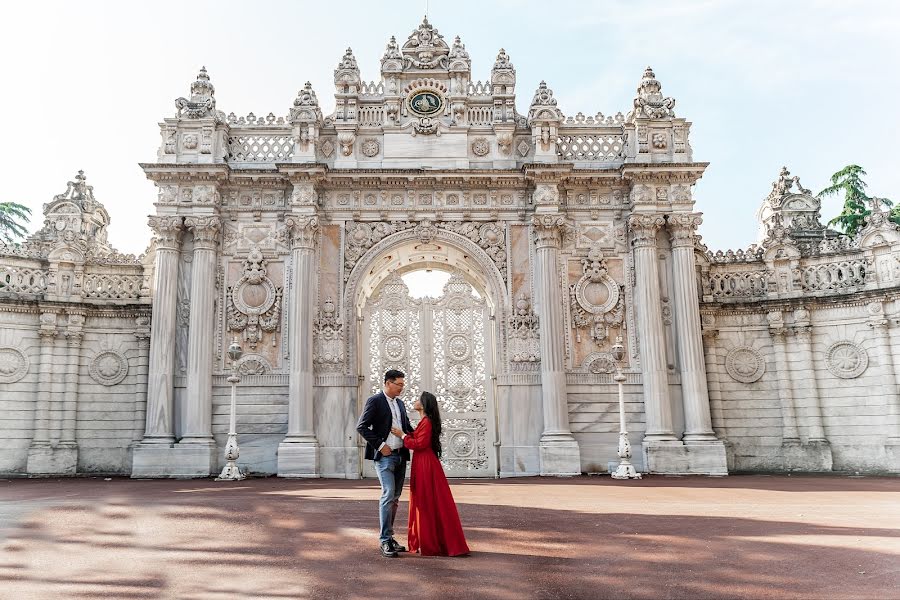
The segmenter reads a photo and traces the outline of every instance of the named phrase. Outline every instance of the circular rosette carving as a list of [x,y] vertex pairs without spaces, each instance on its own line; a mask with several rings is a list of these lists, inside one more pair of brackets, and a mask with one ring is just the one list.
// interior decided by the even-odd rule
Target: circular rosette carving
[[484,138],[478,138],[473,141],[472,146],[472,152],[477,156],[482,157],[488,154],[490,150],[490,146],[488,141]]
[[402,337],[394,335],[395,336],[388,336],[385,340],[382,349],[382,353],[385,360],[393,363],[403,361],[405,358],[407,353],[406,348],[406,342]]
[[377,140],[373,139],[367,139],[362,142],[361,146],[361,150],[363,154],[367,157],[374,157],[378,154],[380,150],[380,146]]
[[128,372],[128,363],[124,356],[117,352],[110,350],[106,350],[97,354],[92,361],[89,367],[89,375],[98,383],[105,386],[112,386],[121,382],[126,376]]
[[467,361],[471,356],[471,344],[469,338],[464,335],[452,335],[447,341],[447,357],[453,362],[460,362]]
[[726,372],[735,380],[742,383],[752,383],[759,380],[765,372],[765,360],[759,351],[754,348],[747,346],[743,346],[732,349],[726,356],[725,363]]
[[9,347],[0,348],[0,383],[13,383],[22,379],[27,373],[29,366],[28,358],[17,348]]
[[457,457],[467,457],[473,454],[476,448],[476,443],[471,434],[465,431],[454,432],[449,441],[449,446],[453,454]]
[[851,379],[860,376],[866,369],[868,365],[868,356],[864,349],[852,342],[848,341],[840,341],[831,345],[826,352],[825,357],[826,366],[832,374],[839,378],[846,379]]

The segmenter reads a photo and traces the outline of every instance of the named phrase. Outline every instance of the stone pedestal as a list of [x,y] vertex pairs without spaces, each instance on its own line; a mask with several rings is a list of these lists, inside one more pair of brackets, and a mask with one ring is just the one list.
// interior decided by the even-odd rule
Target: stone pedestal
[[56,447],[46,446],[31,446],[28,451],[26,471],[30,475],[42,476],[59,475],[63,476],[76,474],[78,453],[77,445],[73,444],[65,446],[61,445]]
[[318,477],[319,447],[315,442],[283,442],[278,446],[277,469],[277,476],[287,478],[311,478]]
[[831,447],[827,441],[811,441],[805,444],[794,442],[787,442],[782,445],[783,469],[787,471],[812,472],[832,472],[833,465]]
[[643,442],[642,447],[646,469],[649,473],[668,474],[728,475],[727,460],[724,442],[716,441],[699,441],[684,443],[679,441],[665,442]]
[[207,477],[215,470],[216,462],[216,449],[214,444],[189,444],[167,445],[156,443],[146,444],[142,443],[134,446],[131,478],[188,478]]

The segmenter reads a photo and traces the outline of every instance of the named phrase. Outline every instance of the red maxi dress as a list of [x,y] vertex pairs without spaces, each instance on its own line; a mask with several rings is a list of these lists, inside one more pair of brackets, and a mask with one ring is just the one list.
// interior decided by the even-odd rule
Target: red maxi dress
[[450,488],[441,463],[431,447],[432,424],[428,418],[424,416],[413,433],[404,437],[404,445],[413,451],[409,489],[410,490],[408,534],[408,548],[410,552],[418,551],[424,556],[455,556],[464,555],[470,552],[465,539],[458,513]]

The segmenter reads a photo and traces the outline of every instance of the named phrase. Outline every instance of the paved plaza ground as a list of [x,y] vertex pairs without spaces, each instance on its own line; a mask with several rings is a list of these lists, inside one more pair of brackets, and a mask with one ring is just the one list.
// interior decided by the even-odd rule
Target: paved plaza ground
[[[472,552],[470,557],[448,559],[405,554],[394,560],[380,557],[377,546],[377,481],[252,479],[235,483],[217,483],[211,480],[131,480],[123,478],[27,479],[0,480],[0,595],[3,599],[58,598],[161,598],[194,599],[282,598],[465,598],[482,599],[567,598],[867,598],[883,600],[900,598],[900,479],[799,476],[734,476],[723,478],[650,476],[641,481],[617,482],[602,476],[564,479],[454,480],[452,485]],[[397,519],[405,539],[406,492]]]

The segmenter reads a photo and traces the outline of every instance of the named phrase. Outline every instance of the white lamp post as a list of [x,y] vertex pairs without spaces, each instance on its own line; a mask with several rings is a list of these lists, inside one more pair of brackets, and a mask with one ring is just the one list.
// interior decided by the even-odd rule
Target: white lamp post
[[637,472],[631,462],[631,449],[626,424],[624,406],[624,397],[623,384],[626,379],[621,369],[625,356],[625,350],[621,336],[618,336],[612,348],[612,354],[617,368],[613,379],[617,382],[618,386],[620,429],[618,448],[618,454],[620,462],[617,468],[610,476],[615,479],[641,479],[641,474]]
[[235,337],[228,348],[228,354],[231,360],[232,368],[232,373],[227,380],[231,385],[231,396],[229,430],[225,451],[226,464],[216,481],[237,481],[246,478],[235,462],[239,456],[239,449],[236,432],[236,384],[240,382],[240,377],[237,370],[237,361],[242,357],[242,349]]

